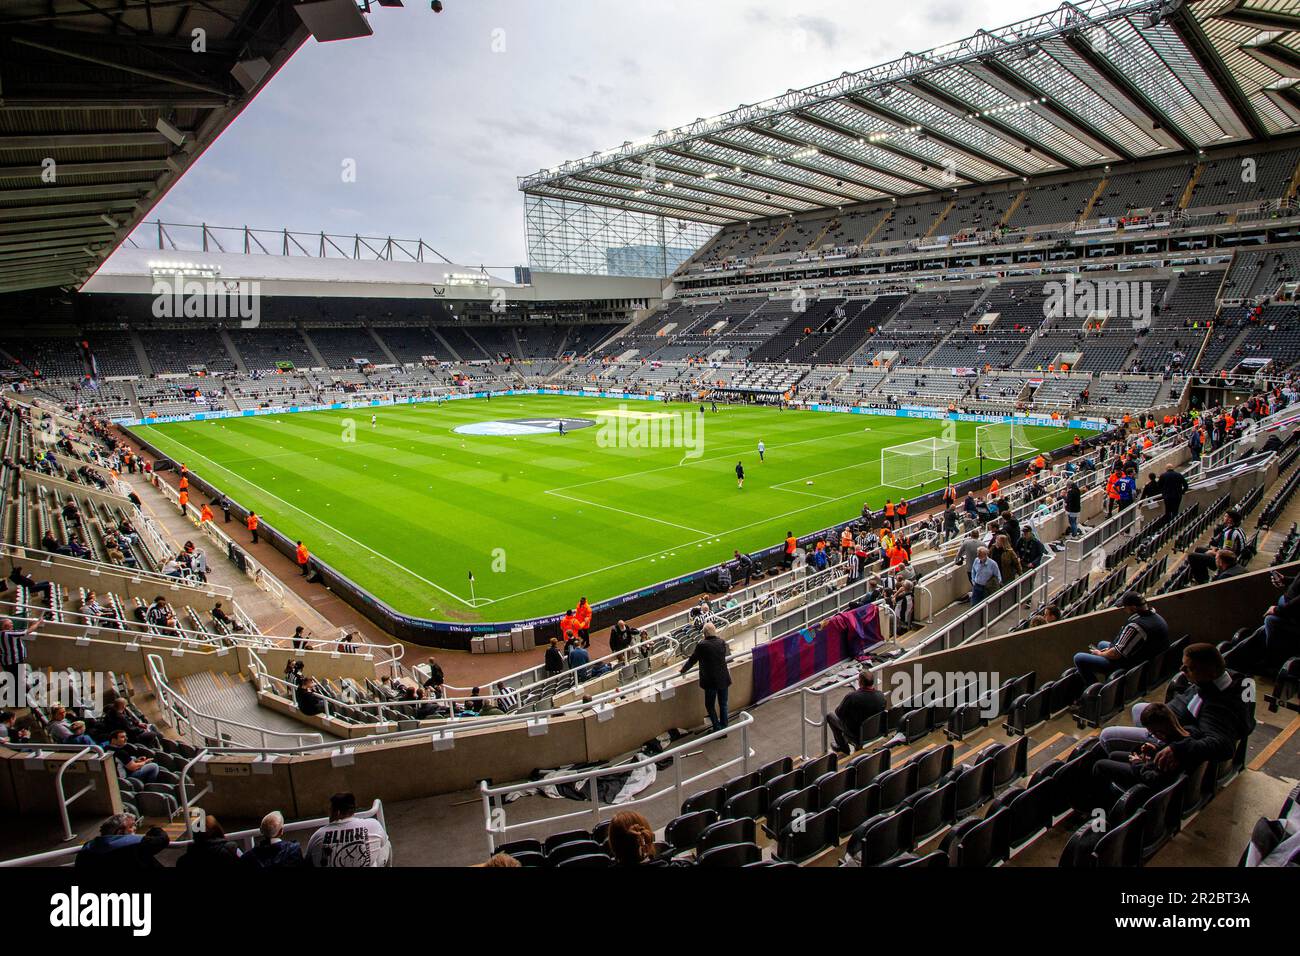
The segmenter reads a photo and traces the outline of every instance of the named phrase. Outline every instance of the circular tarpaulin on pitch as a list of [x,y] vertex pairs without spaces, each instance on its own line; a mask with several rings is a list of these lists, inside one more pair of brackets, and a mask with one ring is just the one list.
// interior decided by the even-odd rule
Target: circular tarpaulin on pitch
[[582,418],[527,418],[476,422],[455,427],[454,432],[465,435],[497,437],[511,437],[558,433],[562,422],[566,431],[589,427],[596,424],[593,420]]

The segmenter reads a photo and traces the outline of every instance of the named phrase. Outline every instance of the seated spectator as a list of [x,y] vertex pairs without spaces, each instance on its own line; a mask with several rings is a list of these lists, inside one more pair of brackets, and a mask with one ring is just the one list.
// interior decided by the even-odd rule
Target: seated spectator
[[654,831],[647,819],[635,811],[622,811],[614,815],[611,819],[607,837],[607,845],[610,853],[618,866],[634,866],[655,864],[655,846]]
[[1219,548],[1215,554],[1215,573],[1211,580],[1218,581],[1245,573],[1247,569],[1239,562],[1237,554],[1232,550],[1225,548]]
[[156,782],[160,769],[151,757],[139,757],[129,745],[126,731],[118,730],[111,733],[106,748],[117,760],[122,775],[146,784]]
[[10,742],[21,743],[30,741],[30,731],[15,727],[15,714],[10,711],[0,711],[0,742],[8,743]]
[[[1213,644],[1201,643],[1188,646],[1183,654],[1182,675],[1172,685],[1168,708],[1187,734],[1164,742],[1153,757],[1157,769],[1163,772],[1188,772],[1202,762],[1232,759],[1239,743],[1251,734],[1255,726],[1253,699],[1240,677],[1227,670],[1224,659]],[[1112,726],[1103,729],[1100,739],[1108,754],[1138,749],[1144,744],[1162,743],[1143,727]],[[1133,706],[1133,720],[1139,724],[1148,703],[1139,703]]]
[[305,854],[309,866],[317,867],[378,867],[390,865],[391,847],[388,836],[380,822],[373,818],[356,818],[356,798],[350,791],[333,795],[330,800],[330,822],[313,833],[308,842]]
[[316,716],[325,714],[327,710],[327,704],[323,696],[318,692],[315,679],[311,677],[303,677],[295,692],[295,701],[300,712],[306,716]]
[[157,827],[150,828],[143,837],[136,833],[137,818],[131,813],[121,813],[111,817],[101,825],[100,834],[82,846],[75,859],[74,867],[78,869],[101,869],[128,870],[157,868],[161,866],[155,856],[170,844],[170,839],[164,831]]
[[243,629],[241,625],[224,610],[222,602],[217,601],[214,605],[211,611],[211,618],[220,626],[233,633],[242,633]]
[[52,585],[51,581],[37,581],[25,574],[22,567],[15,564],[10,573],[9,580],[17,586],[27,588],[29,592],[43,594],[48,602]]
[[1121,599],[1120,606],[1130,611],[1130,615],[1113,642],[1101,641],[1088,651],[1075,654],[1074,665],[1086,682],[1105,681],[1111,674],[1151,659],[1169,646],[1168,627],[1163,618],[1137,592],[1126,592]]
[[209,814],[205,818],[203,827],[194,831],[192,843],[176,862],[176,868],[189,870],[208,869],[219,869],[235,865],[239,862],[240,852],[237,846],[226,838],[223,828],[214,816]]
[[846,755],[862,746],[861,734],[864,723],[874,715],[885,710],[887,706],[886,697],[875,687],[875,675],[865,666],[859,673],[857,688],[844,697],[833,713],[827,714],[827,723],[833,735],[835,752]]
[[88,591],[84,600],[80,607],[79,612],[87,618],[87,623],[92,626],[106,626],[113,623],[111,616],[106,608],[98,601],[96,592]]
[[1143,742],[1131,750],[1117,750],[1113,757],[1107,750],[1107,757],[1095,764],[1092,771],[1095,787],[1094,805],[1108,807],[1130,787],[1140,783],[1156,791],[1173,782],[1178,773],[1162,770],[1156,763],[1156,756],[1163,747],[1180,742],[1189,735],[1172,710],[1163,703],[1150,703],[1134,714],[1152,740]]
[[87,732],[87,727],[85,721],[81,720],[76,720],[70,723],[71,736],[64,742],[70,744],[74,744],[82,746],[90,746],[95,745],[95,741]]
[[51,710],[50,719],[46,727],[46,732],[52,742],[58,744],[66,744],[73,735],[72,729],[67,719],[67,713],[65,707],[57,706]]
[[304,861],[300,845],[296,841],[283,839],[284,819],[280,811],[273,811],[262,818],[260,826],[260,835],[254,848],[240,856],[239,863],[246,868],[287,868],[304,866]]
[[1241,527],[1242,519],[1240,513],[1235,509],[1231,509],[1225,514],[1223,522],[1216,531],[1208,548],[1200,548],[1188,554],[1187,558],[1192,580],[1198,584],[1208,583],[1216,563],[1216,556],[1219,549],[1230,549],[1238,558],[1246,552],[1247,542]]
[[498,852],[488,859],[482,866],[487,867],[497,867],[518,868],[523,866],[515,857],[503,852]]
[[1271,575],[1271,583],[1278,588],[1285,588],[1285,592],[1265,612],[1262,625],[1235,643],[1226,651],[1225,658],[1229,667],[1241,673],[1262,673],[1278,667],[1289,658],[1300,654],[1300,574],[1296,576],[1288,583],[1283,575],[1274,570]]
[[160,746],[160,737],[155,728],[140,720],[130,713],[126,699],[119,697],[108,705],[100,727],[110,734],[119,730],[126,733],[130,742],[153,748]]

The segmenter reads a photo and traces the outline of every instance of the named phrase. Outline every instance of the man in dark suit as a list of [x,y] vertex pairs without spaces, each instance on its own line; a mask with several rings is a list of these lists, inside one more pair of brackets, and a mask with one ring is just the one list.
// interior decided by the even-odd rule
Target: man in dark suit
[[1175,470],[1172,465],[1168,465],[1157,481],[1160,495],[1164,502],[1166,516],[1171,517],[1179,512],[1182,499],[1188,488],[1188,483],[1185,477]]
[[834,712],[827,715],[827,723],[834,737],[834,750],[843,755],[847,755],[862,746],[862,727],[868,719],[886,709],[887,703],[883,694],[876,689],[874,675],[867,667],[860,671],[857,688],[842,700]]
[[699,664],[699,685],[704,691],[706,713],[714,730],[721,730],[728,725],[728,696],[731,679],[726,662],[728,651],[726,642],[720,638],[714,625],[708,622],[704,627],[702,639],[697,643],[691,655],[680,670],[683,675],[694,666]]

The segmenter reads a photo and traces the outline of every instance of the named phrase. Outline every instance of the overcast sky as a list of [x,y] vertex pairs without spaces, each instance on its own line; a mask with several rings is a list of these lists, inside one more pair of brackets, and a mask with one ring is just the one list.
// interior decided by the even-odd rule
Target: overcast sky
[[[435,15],[424,0],[407,0],[405,9],[374,8],[371,38],[322,44],[310,39],[149,216],[169,221],[422,238],[457,263],[508,266],[526,261],[522,198],[515,177],[810,84],[1045,12],[1049,0],[803,0],[765,4],[750,0],[445,0],[445,11]],[[343,182],[344,161],[355,160],[356,182]]]

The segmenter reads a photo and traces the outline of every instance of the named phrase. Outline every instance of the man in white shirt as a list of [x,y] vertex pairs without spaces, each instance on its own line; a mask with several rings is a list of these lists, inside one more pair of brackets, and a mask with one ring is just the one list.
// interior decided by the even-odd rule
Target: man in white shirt
[[760,459],[760,463],[764,462],[765,450],[765,445],[761,438],[758,442],[757,449]]
[[391,865],[391,844],[382,824],[375,818],[355,818],[356,804],[355,796],[351,792],[334,794],[331,798],[330,822],[312,835],[307,846],[306,854],[308,866],[333,868],[352,867],[378,867]]

